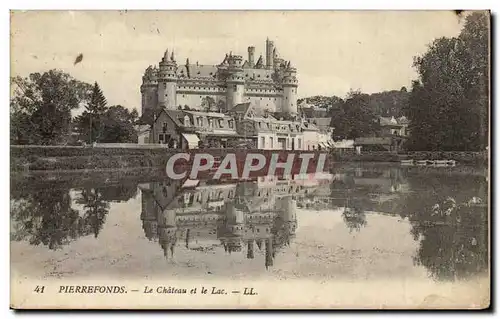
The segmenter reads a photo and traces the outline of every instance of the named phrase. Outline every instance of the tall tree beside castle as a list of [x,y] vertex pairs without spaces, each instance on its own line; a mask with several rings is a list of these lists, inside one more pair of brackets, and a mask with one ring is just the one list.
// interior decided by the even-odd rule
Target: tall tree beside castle
[[95,82],[93,86],[89,101],[85,106],[85,111],[79,116],[75,120],[76,125],[81,139],[90,143],[95,142],[99,142],[104,132],[104,116],[107,110],[107,101],[97,82]]
[[415,58],[414,64],[420,76],[418,81],[414,81],[408,107],[406,112],[410,121],[409,127],[411,134],[408,147],[413,150],[474,151],[484,150],[488,143],[489,85],[489,18],[487,14],[477,12],[467,16],[464,28],[458,37],[437,39],[430,46],[428,51],[422,56]]
[[85,107],[85,111],[74,120],[80,140],[89,143],[97,142],[100,143],[135,143],[137,140],[137,135],[134,126],[138,119],[138,114],[135,109],[131,111],[121,105],[107,106],[107,101],[98,83],[95,83],[91,92],[88,104]]
[[11,134],[10,138],[11,144],[40,144],[44,145],[65,143],[69,139],[71,131],[71,111],[87,103],[91,86],[73,78],[68,74],[58,70],[51,70],[43,73],[33,73],[26,77],[17,76],[11,79],[12,97],[10,103]]

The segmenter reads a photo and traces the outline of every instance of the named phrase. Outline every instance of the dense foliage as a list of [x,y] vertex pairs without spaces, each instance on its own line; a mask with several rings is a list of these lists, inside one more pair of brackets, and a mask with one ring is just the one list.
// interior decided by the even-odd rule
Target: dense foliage
[[374,134],[379,130],[379,126],[376,114],[372,110],[369,105],[369,95],[358,92],[350,92],[345,101],[339,107],[330,109],[331,125],[334,129],[333,137],[335,140],[350,139],[366,136]]
[[420,76],[418,81],[414,81],[408,107],[406,112],[410,121],[410,128],[411,135],[408,147],[413,150],[474,151],[484,150],[488,144],[489,92],[489,18],[487,14],[477,12],[468,16],[464,28],[457,38],[441,38],[434,41],[424,55],[416,58],[414,64]]
[[12,78],[12,96],[10,104],[11,135],[10,139],[12,144],[38,144],[45,145],[66,143],[71,135],[71,111],[80,107],[89,101],[90,85],[76,80],[67,74],[56,70],[51,70],[44,73],[32,73],[27,78],[17,77]]
[[[60,145],[73,143],[77,141],[92,142],[124,143],[126,142],[133,143],[137,141],[136,132],[134,128],[138,117],[137,110],[130,111],[121,105],[108,107],[105,96],[97,83],[93,85],[76,80],[68,74],[58,70],[52,70],[42,73],[32,73],[27,78],[19,77],[12,78],[12,95],[10,106],[11,134],[10,138],[11,144],[54,145]],[[84,107],[85,111],[81,115],[72,119],[71,111]]]

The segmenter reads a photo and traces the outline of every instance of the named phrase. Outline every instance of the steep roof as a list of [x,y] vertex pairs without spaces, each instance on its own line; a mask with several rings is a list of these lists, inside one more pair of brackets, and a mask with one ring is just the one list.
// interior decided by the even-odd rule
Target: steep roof
[[223,113],[214,112],[210,112],[192,111],[188,110],[190,111],[185,110],[184,113],[201,116],[212,117],[217,117],[221,118],[228,117],[227,115]]
[[182,121],[184,116],[184,112],[181,110],[163,110],[172,120],[177,126],[183,126]]
[[251,108],[251,106],[250,102],[244,102],[246,103],[241,103],[236,105],[226,113],[230,114],[237,114],[241,115],[246,116]]
[[[189,78],[214,78],[214,77],[217,72],[217,67],[214,65],[204,65],[190,64],[188,65],[189,69]],[[188,78],[188,70],[186,65],[181,65],[178,69],[177,74],[179,75],[183,75]]]

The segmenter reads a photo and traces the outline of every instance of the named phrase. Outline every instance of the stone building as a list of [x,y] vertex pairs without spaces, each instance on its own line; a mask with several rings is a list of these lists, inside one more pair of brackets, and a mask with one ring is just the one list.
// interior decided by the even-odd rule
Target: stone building
[[241,55],[236,55],[231,52],[224,56],[221,63],[214,65],[206,65],[197,63],[191,63],[189,58],[186,58],[185,63],[178,62],[173,51],[169,54],[168,49],[157,66],[150,66],[146,69],[142,79],[141,91],[142,97],[142,114],[155,109],[174,110],[187,107],[199,111],[226,111],[241,103],[248,102],[260,109],[272,112],[284,112],[290,114],[297,114],[297,71],[292,65],[290,61],[286,61],[280,57],[273,41],[266,39],[266,56],[255,59],[255,46],[248,47],[248,55],[245,61]]
[[316,150],[321,143],[319,129],[313,124],[298,118],[291,117],[287,119],[277,119],[269,113],[261,111],[258,107],[254,107],[249,101],[237,105],[227,112],[223,113],[217,112],[205,112],[186,110],[162,110],[153,123],[149,139],[150,143],[166,144],[170,147],[189,149],[201,147],[213,147],[236,148],[240,147],[264,149],[289,150]]

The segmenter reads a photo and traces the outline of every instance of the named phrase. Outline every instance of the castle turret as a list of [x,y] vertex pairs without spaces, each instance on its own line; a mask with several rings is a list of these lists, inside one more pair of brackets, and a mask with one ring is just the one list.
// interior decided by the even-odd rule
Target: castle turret
[[173,253],[174,247],[177,241],[177,235],[176,214],[174,210],[169,210],[165,209],[165,210],[159,212],[158,217],[158,236],[160,245],[164,251],[164,255],[167,259],[169,250],[173,258]]
[[269,266],[273,266],[274,252],[272,239],[271,238],[267,238],[269,239],[266,239],[265,248],[265,264],[266,270]]
[[169,109],[176,109],[177,107],[176,90],[177,92],[177,66],[173,50],[170,59],[168,55],[168,50],[166,50],[163,58],[159,65],[158,90],[158,103],[159,107]]
[[274,66],[274,56],[273,51],[274,53],[274,42],[267,39],[266,42],[266,68],[268,69],[272,69]]
[[242,65],[242,56],[229,54],[228,59],[228,66],[227,70],[228,76],[226,81],[227,87],[227,97],[226,95],[227,109],[229,110],[234,107],[234,106],[243,102],[244,90],[244,79]]
[[157,206],[152,194],[150,190],[141,188],[141,213],[140,217],[142,221],[143,229],[146,237],[150,240],[156,240],[157,238],[158,231],[157,210]]
[[283,222],[289,237],[294,237],[297,224],[296,212],[297,206],[296,202],[291,196],[287,196],[280,199],[280,217]]
[[142,84],[140,88],[141,96],[141,114],[144,114],[148,109],[152,109],[157,103],[157,91],[158,83],[157,78],[158,74],[158,70],[155,65],[155,67],[150,66],[146,69],[142,79]]
[[247,241],[247,258],[249,259],[253,259],[254,257],[254,241],[255,240],[251,239]]
[[282,112],[284,112],[292,115],[296,115],[298,110],[297,105],[297,93],[298,81],[296,76],[297,70],[294,68],[289,61],[283,73],[283,78],[282,83],[283,87]]
[[255,66],[254,58],[255,54],[255,47],[251,46],[249,47],[248,48],[248,59],[249,67],[252,68]]

